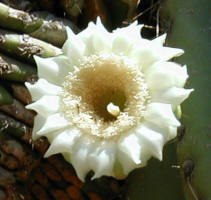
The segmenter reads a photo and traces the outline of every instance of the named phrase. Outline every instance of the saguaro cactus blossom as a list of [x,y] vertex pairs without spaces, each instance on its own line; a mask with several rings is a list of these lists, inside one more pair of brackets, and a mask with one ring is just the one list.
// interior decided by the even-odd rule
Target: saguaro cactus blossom
[[90,22],[87,28],[79,34],[75,34],[67,27],[68,38],[62,49],[63,54],[57,57],[47,58],[34,57],[38,68],[39,80],[34,84],[26,83],[34,102],[26,107],[37,112],[34,123],[33,134],[33,139],[43,136],[47,137],[51,144],[45,155],[47,157],[53,154],[60,153],[73,165],[79,178],[83,180],[88,172],[92,170],[94,174],[92,178],[97,178],[105,175],[117,178],[125,178],[133,169],[147,165],[149,158],[153,156],[162,161],[162,150],[165,143],[177,136],[177,127],[181,125],[174,113],[175,109],[186,99],[193,90],[183,88],[188,76],[186,67],[169,61],[171,58],[182,55],[184,50],[162,46],[164,45],[166,34],[149,41],[140,37],[141,26],[135,22],[126,27],[117,29],[112,32],[106,30],[98,17],[96,24]]

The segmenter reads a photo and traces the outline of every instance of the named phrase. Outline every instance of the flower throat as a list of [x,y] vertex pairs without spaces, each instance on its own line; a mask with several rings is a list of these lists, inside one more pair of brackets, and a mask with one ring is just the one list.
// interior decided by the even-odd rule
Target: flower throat
[[84,58],[74,72],[66,76],[63,86],[62,98],[63,112],[65,116],[72,124],[77,126],[81,129],[90,134],[102,138],[110,138],[119,135],[138,123],[144,115],[145,106],[149,98],[148,90],[141,72],[134,64],[128,62],[125,57],[111,54],[106,55],[94,55]]

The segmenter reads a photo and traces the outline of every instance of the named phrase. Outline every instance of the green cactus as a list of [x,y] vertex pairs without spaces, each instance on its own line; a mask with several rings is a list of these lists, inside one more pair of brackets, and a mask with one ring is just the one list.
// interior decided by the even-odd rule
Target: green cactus
[[81,12],[83,8],[84,4],[84,0],[61,0],[60,3],[64,10],[65,10],[66,14],[70,16],[72,19],[76,19]]
[[[211,199],[210,181],[211,177],[210,171],[211,161],[210,152],[211,154],[211,142],[210,127],[211,116],[209,111],[211,94],[210,76],[211,71],[210,67],[211,59],[209,55],[210,51],[210,14],[211,6],[207,0],[199,1],[192,0],[188,1],[176,0],[167,0],[163,2],[161,13],[161,27],[169,32],[167,45],[181,48],[185,50],[185,55],[177,59],[177,62],[187,65],[190,72],[190,78],[187,84],[187,88],[194,88],[195,92],[191,96],[182,106],[182,122],[185,126],[185,134],[183,138],[184,133],[178,134],[177,151],[177,155],[164,151],[164,162],[159,164],[154,161],[150,161],[149,165],[144,169],[140,169],[132,173],[128,179],[129,183],[129,190],[128,195],[130,200],[145,199],[143,200],[160,199],[170,199],[205,200]],[[175,162],[178,158],[178,171],[180,169],[184,184],[184,197],[181,188],[181,181],[178,172],[170,173],[170,168],[167,167],[169,162]],[[164,187],[163,181],[167,182],[169,186]],[[167,145],[168,150],[175,147]],[[166,167],[160,169],[159,165]],[[176,190],[171,191],[172,187]],[[166,179],[165,175],[169,176]]]
[[165,0],[163,15],[170,17],[173,22],[169,36],[168,43],[184,49],[186,53],[182,57],[177,59],[180,63],[187,64],[190,74],[190,78],[187,84],[187,87],[194,88],[195,90],[189,99],[183,104],[182,109],[183,110],[182,121],[186,128],[185,134],[181,141],[178,144],[178,153],[179,165],[182,167],[183,171],[185,194],[187,200],[211,200],[211,175],[210,171],[211,163],[211,137],[210,130],[211,114],[209,110],[211,106],[211,87],[210,78],[211,70],[210,65],[211,61],[210,52],[210,36],[211,32],[210,25],[210,15],[211,5],[209,0],[200,0],[202,1],[192,0],[187,1],[179,0]]
[[56,17],[54,15],[44,12],[38,13],[38,12],[31,14],[27,12],[22,11],[11,8],[8,6],[1,3],[0,4],[0,26],[8,29],[28,34],[34,37],[48,42],[54,45],[58,46],[62,46],[64,42],[66,39],[66,34],[65,25],[66,25],[70,26],[72,30],[77,32],[79,30],[78,29],[73,23],[66,19],[66,20]]
[[18,61],[8,57],[0,53],[0,68],[1,78],[5,80],[21,82],[25,82],[26,81],[32,76],[36,74],[36,68],[33,67],[24,63],[22,63]]
[[6,54],[6,53],[18,58],[22,60],[30,63],[34,63],[33,55],[37,55],[43,57],[49,57],[59,55],[61,54],[61,50],[58,48],[52,45],[41,40],[36,39],[27,35],[18,34],[9,32],[4,30],[0,30],[0,51]]
[[13,98],[11,96],[4,87],[0,86],[0,105],[9,104],[11,104],[13,102]]
[[[54,46],[62,46],[66,37],[63,23],[61,29],[57,29],[54,25],[64,21],[58,19],[48,18],[48,13],[40,13],[34,18],[26,11],[11,9],[5,4],[0,3],[0,27],[5,30],[0,30],[0,161],[0,199],[20,199],[22,195],[26,200],[38,199],[43,200],[47,199],[106,200],[184,200],[211,200],[210,182],[211,178],[210,170],[211,158],[210,160],[211,147],[209,129],[209,123],[211,119],[208,109],[210,105],[211,90],[208,77],[211,70],[208,66],[211,60],[208,55],[209,49],[210,28],[209,13],[210,7],[209,0],[191,0],[187,1],[179,0],[165,0],[160,11],[161,27],[161,32],[171,25],[168,38],[169,45],[184,49],[186,52],[184,56],[178,59],[179,63],[187,64],[191,75],[187,87],[196,90],[182,106],[182,121],[186,129],[185,135],[178,133],[178,141],[170,142],[164,148],[162,163],[152,158],[146,167],[133,171],[126,180],[120,181],[105,177],[92,181],[88,177],[86,183],[81,183],[71,166],[60,156],[53,156],[43,160],[43,155],[47,150],[49,143],[43,137],[32,143],[31,138],[34,114],[23,107],[31,102],[31,97],[23,83],[26,81],[33,82],[37,79],[35,64],[32,55],[37,55],[45,57],[54,56],[61,53],[60,49]],[[67,14],[66,19],[71,28],[77,27],[68,20],[74,20],[80,28],[87,25],[83,22],[83,18],[90,19],[97,14],[98,9],[94,9],[97,13],[83,12],[88,6],[87,1],[66,0],[60,1],[38,0],[39,4],[30,0],[26,1],[19,0],[18,2],[28,2],[36,6],[42,4],[42,8],[51,7],[54,14],[62,16],[60,12]],[[130,22],[135,15],[147,9],[146,13],[152,8],[142,8],[138,12],[135,8],[139,5],[139,0],[105,0],[97,1],[93,0],[93,3],[102,2],[106,9],[105,22],[107,27],[115,27],[124,25],[124,22]],[[144,0],[140,5],[156,4],[156,8],[159,7],[156,0]],[[26,25],[25,17],[17,17],[22,14],[33,21]],[[152,16],[153,20],[152,27],[156,21],[156,16]],[[57,5],[64,10],[55,11]],[[11,34],[7,29],[16,32]],[[8,0],[0,2],[14,2]],[[184,193],[182,182],[184,182]],[[155,29],[151,30],[155,34]],[[149,12],[148,16],[153,13]]]
[[161,162],[155,159],[151,159],[148,163],[146,167],[138,169],[131,173],[127,179],[128,189],[127,198],[131,200],[154,200],[152,199],[161,200],[183,200],[184,198],[179,170],[177,167],[177,163],[176,150],[175,144],[167,144],[164,149],[163,156],[163,161]]

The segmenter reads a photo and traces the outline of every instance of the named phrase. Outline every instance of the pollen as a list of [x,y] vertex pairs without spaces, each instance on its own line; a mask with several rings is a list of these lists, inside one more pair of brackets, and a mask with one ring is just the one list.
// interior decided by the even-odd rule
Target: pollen
[[64,115],[72,125],[76,126],[84,132],[84,134],[88,134],[94,137],[103,138],[111,138],[115,137],[117,138],[132,127],[137,125],[143,118],[146,106],[150,98],[148,90],[142,73],[138,66],[128,61],[124,56],[111,54],[104,54],[102,55],[93,55],[85,57],[80,62],[79,66],[75,67],[75,71],[66,76],[63,85],[63,92],[61,93],[62,105],[62,111]]

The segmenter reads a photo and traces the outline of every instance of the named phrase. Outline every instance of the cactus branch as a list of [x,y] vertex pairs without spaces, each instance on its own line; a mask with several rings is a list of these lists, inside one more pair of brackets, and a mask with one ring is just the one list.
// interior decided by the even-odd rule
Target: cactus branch
[[37,13],[35,14],[30,14],[26,12],[19,10],[11,8],[8,6],[1,3],[0,4],[0,26],[4,28],[19,32],[28,34],[34,37],[48,42],[53,44],[54,45],[58,46],[62,46],[67,37],[66,32],[65,25],[69,26],[74,31],[78,32],[78,29],[74,24],[67,20],[64,20],[50,16],[46,13],[41,15]]
[[13,102],[13,98],[11,96],[4,87],[0,86],[0,106],[6,104],[12,104]]
[[43,23],[41,19],[34,17],[36,16],[31,15],[26,12],[18,10],[11,8],[8,6],[1,3],[0,4],[0,25],[6,28],[11,28],[14,30],[18,31],[22,31],[26,33],[29,33],[34,31],[39,28],[42,24]]
[[6,56],[0,53],[0,78],[11,81],[25,82],[31,76],[36,74],[36,70],[33,66],[32,68],[31,66],[13,59]]
[[31,133],[31,129],[22,123],[17,121],[14,119],[8,116],[1,112],[0,113],[0,131],[2,132],[6,132],[6,133],[14,135],[16,137],[21,139],[26,142],[30,143]]
[[24,85],[16,83],[12,83],[10,86],[10,87],[12,91],[12,95],[21,102],[25,105],[26,105],[32,102],[31,96],[28,90]]
[[10,54],[20,59],[30,63],[34,63],[33,55],[37,55],[41,57],[50,57],[59,55],[62,53],[60,49],[50,44],[40,40],[33,38],[28,35],[22,35],[11,33],[9,33],[3,30],[0,30],[0,51]]
[[9,115],[10,115],[18,120],[19,120],[31,126],[33,126],[33,120],[35,113],[31,111],[26,109],[23,104],[22,104],[18,101],[14,99],[12,104],[7,104],[0,106],[0,110],[8,114]]

